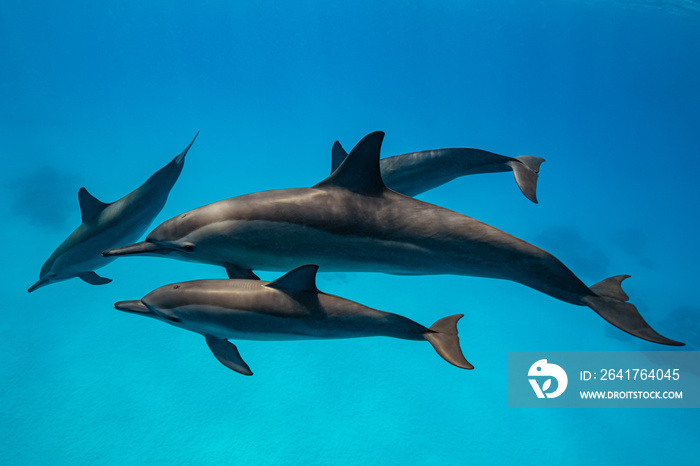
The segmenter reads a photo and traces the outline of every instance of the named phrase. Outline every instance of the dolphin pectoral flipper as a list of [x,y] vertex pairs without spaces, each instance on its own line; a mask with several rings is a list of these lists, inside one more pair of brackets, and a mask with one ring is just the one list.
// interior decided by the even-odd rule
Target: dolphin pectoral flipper
[[229,279],[244,279],[261,280],[251,269],[247,269],[237,266],[233,264],[226,264],[225,267]]
[[89,271],[87,272],[83,272],[78,274],[77,276],[84,281],[89,284],[94,285],[103,285],[112,282],[112,279],[105,278],[100,276],[93,271]]
[[217,338],[210,335],[205,335],[205,337],[207,344],[214,355],[223,365],[241,374],[251,376],[253,374],[248,365],[243,361],[235,345],[224,339]]
[[621,275],[606,279],[590,287],[590,289],[595,295],[582,297],[582,301],[607,321],[618,328],[630,334],[649,341],[672,346],[684,346],[684,343],[669,339],[659,334],[647,323],[633,304],[626,302],[628,297],[621,287],[621,282],[629,275]]
[[459,343],[459,339],[456,324],[465,315],[459,314],[446,317],[439,320],[429,328],[430,331],[424,334],[425,339],[428,340],[441,357],[451,364],[464,369],[474,369],[473,365],[467,361],[463,354]]
[[514,158],[517,160],[507,163],[512,168],[516,182],[522,193],[530,200],[535,203],[538,203],[536,196],[536,192],[539,169],[540,165],[545,161],[542,157],[522,155]]

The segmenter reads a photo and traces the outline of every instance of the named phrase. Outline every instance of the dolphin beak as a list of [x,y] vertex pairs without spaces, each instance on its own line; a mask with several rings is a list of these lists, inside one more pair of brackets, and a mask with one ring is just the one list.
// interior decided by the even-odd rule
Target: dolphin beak
[[149,307],[141,300],[131,300],[129,301],[121,301],[114,304],[115,309],[129,313],[141,315],[175,323],[179,323],[181,321],[176,316],[165,313],[165,314],[155,309]]
[[30,287],[29,286],[28,292],[30,293],[40,288],[49,284],[50,282],[49,280],[42,278]]
[[175,162],[178,166],[179,165],[183,162],[186,155],[189,150],[196,139],[199,133],[199,131],[198,131],[191,142],[184,150],[184,151],[175,158]]
[[132,300],[128,301],[121,301],[114,304],[115,309],[126,312],[138,314],[146,314],[151,315],[154,313],[140,300]]
[[107,250],[102,253],[103,257],[121,256],[130,255],[158,255],[158,252],[166,249],[161,246],[151,242],[143,241],[138,243]]

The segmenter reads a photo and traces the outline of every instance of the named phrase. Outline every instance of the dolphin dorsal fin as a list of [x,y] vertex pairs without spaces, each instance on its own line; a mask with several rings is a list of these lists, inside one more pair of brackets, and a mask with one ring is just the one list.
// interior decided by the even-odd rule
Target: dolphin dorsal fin
[[342,146],[339,141],[335,141],[332,148],[332,159],[331,174],[336,170],[347,157],[348,155]]
[[279,278],[265,285],[265,286],[286,291],[312,291],[317,292],[318,290],[316,286],[316,274],[318,269],[317,265],[310,264],[300,266],[288,272]]
[[371,195],[379,195],[386,188],[381,176],[379,160],[381,146],[384,136],[383,132],[379,131],[368,134],[355,146],[347,157],[330,176],[314,186],[315,188],[336,187],[343,188],[360,194]]
[[85,187],[80,188],[78,195],[81,213],[83,223],[93,223],[99,216],[102,212],[109,204],[101,202],[89,193]]

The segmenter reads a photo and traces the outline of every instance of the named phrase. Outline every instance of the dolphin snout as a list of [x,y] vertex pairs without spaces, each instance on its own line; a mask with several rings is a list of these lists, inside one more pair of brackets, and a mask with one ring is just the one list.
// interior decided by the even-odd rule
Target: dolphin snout
[[147,255],[150,253],[156,253],[164,248],[155,243],[144,241],[141,242],[107,250],[101,253],[105,257],[119,256],[132,255]]
[[49,280],[45,279],[46,278],[42,278],[39,280],[34,284],[28,288],[28,292],[30,293],[40,288],[49,284]]
[[114,304],[115,309],[129,313],[138,314],[167,321],[174,323],[179,323],[180,319],[175,315],[172,314],[172,311],[167,309],[163,310],[159,310],[146,304],[141,300],[132,300],[128,301],[121,301]]
[[153,312],[140,300],[131,300],[127,301],[121,301],[114,304],[115,309],[122,311],[133,313],[144,314],[150,314]]

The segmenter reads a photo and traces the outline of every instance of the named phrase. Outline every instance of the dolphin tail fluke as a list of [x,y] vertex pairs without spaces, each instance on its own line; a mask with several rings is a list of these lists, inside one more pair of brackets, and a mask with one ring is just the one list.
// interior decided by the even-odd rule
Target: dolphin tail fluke
[[516,182],[524,195],[534,203],[538,203],[536,196],[536,191],[538,178],[539,168],[545,159],[535,156],[522,155],[514,158],[517,160],[509,162],[514,174]]
[[467,361],[464,356],[461,349],[456,324],[463,317],[463,313],[446,317],[439,320],[429,329],[430,331],[424,334],[425,339],[428,340],[440,356],[448,362],[458,367],[466,369],[472,369],[475,367]]
[[669,339],[659,334],[645,321],[633,304],[626,302],[628,298],[626,294],[622,289],[621,282],[629,275],[619,275],[602,281],[589,288],[595,295],[583,297],[582,301],[607,321],[623,331],[642,339],[661,344],[673,346],[683,346],[684,343]]
[[181,164],[183,160],[199,134],[198,130],[193,139],[189,144],[175,159],[176,164]]

